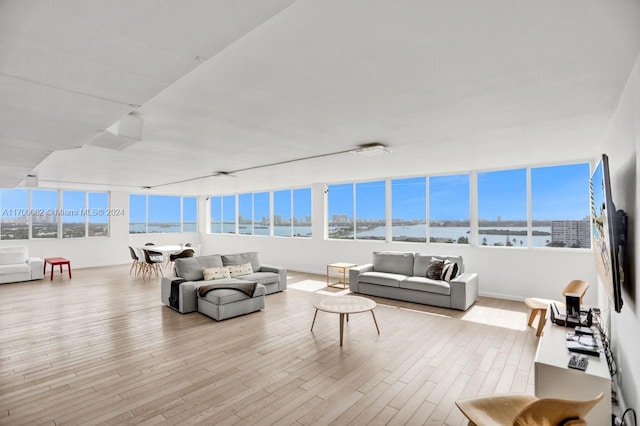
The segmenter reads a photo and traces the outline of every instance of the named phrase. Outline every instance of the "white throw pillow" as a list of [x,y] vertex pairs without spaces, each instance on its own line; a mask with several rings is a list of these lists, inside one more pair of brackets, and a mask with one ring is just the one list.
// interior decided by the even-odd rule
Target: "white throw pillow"
[[231,278],[246,275],[253,274],[252,266],[251,263],[244,263],[246,264],[236,265],[230,265],[228,266]]
[[212,280],[224,278],[230,278],[231,276],[229,271],[227,267],[216,267],[212,268],[204,268],[203,271],[204,280]]

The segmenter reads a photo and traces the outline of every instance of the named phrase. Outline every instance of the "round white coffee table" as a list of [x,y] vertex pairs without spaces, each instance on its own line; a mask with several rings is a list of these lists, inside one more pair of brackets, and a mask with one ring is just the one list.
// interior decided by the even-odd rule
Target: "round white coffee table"
[[372,300],[363,297],[355,296],[330,296],[319,300],[313,305],[316,309],[311,327],[312,332],[314,325],[319,310],[330,313],[335,313],[339,314],[340,332],[340,347],[343,343],[344,319],[349,320],[349,314],[371,311],[378,335],[380,333],[373,309],[376,307],[376,303]]

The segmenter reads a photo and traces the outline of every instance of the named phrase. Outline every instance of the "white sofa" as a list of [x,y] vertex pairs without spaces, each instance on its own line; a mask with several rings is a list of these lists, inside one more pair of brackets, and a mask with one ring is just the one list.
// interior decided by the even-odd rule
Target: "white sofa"
[[7,283],[40,279],[44,277],[43,270],[44,262],[42,258],[28,257],[28,250],[26,246],[9,246],[7,247],[0,247],[0,283]]

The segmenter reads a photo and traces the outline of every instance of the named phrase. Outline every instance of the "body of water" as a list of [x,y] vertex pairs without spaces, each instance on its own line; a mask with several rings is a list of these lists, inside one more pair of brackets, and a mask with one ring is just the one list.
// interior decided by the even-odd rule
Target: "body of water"
[[[514,246],[527,247],[527,239],[526,235],[514,235],[505,233],[495,234],[481,234],[478,237],[478,244],[481,245],[486,238],[486,245],[495,245],[499,243],[506,245],[507,236]],[[470,238],[469,227],[430,227],[430,237],[441,239],[452,239],[456,244],[460,237]],[[427,224],[422,225],[400,226],[392,226],[392,235],[394,239],[406,239],[425,238],[427,229]],[[546,227],[533,227],[533,231],[546,232],[550,235],[532,236],[534,247],[545,247],[551,240],[551,227]],[[384,239],[386,231],[384,227],[380,227],[357,233],[357,236],[363,238],[377,238]],[[521,231],[526,231],[526,227],[502,227],[498,230]],[[479,227],[479,231],[486,230],[496,230],[496,227]]]

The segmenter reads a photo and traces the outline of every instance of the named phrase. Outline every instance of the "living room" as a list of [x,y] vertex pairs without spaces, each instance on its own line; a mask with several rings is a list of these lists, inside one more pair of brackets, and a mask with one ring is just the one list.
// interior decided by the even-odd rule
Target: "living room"
[[[80,282],[91,287],[91,274],[125,276],[131,260],[126,246],[139,247],[150,241],[158,245],[193,243],[203,255],[257,251],[263,263],[282,266],[294,273],[293,282],[322,279],[327,263],[367,264],[375,251],[401,251],[462,256],[467,271],[478,273],[480,300],[493,308],[504,302],[515,312],[528,296],[560,300],[562,287],[575,278],[592,283],[583,303],[601,307],[610,330],[617,370],[618,400],[622,408],[640,408],[638,360],[640,345],[631,339],[640,327],[635,274],[639,261],[633,247],[637,239],[637,168],[640,133],[640,31],[637,27],[640,4],[630,0],[611,4],[600,0],[586,5],[568,0],[542,6],[534,2],[478,4],[466,0],[443,4],[293,1],[254,2],[244,5],[121,4],[109,6],[58,3],[31,5],[7,2],[0,5],[1,32],[7,36],[2,78],[0,187],[107,193],[110,216],[108,237],[1,239],[0,247],[23,245],[37,258],[60,256],[71,260],[75,277],[23,283],[19,294],[2,284],[3,300],[22,299],[36,286]],[[623,309],[615,313],[599,281],[592,248],[536,247],[533,242],[536,170],[578,164],[595,167],[602,153],[609,155],[614,203],[629,215],[626,280],[622,289]],[[407,242],[393,237],[393,181],[463,175],[468,178],[467,243]],[[273,202],[275,192],[301,188],[310,189],[311,237],[275,236],[271,212],[269,235],[240,235],[213,230],[212,198],[267,192]],[[520,247],[483,246],[482,177],[493,172],[524,170],[524,244]],[[382,239],[330,237],[333,187],[383,181],[385,233]],[[197,231],[170,233],[130,233],[131,196],[189,196],[196,199]],[[161,309],[159,277],[146,282],[126,277],[127,282],[153,295],[143,309]],[[287,297],[299,304],[304,298],[291,289],[267,299],[266,316],[272,299],[277,312],[287,312]],[[375,142],[388,152],[378,156],[360,156],[354,151]],[[140,138],[124,135],[128,116],[140,124]],[[292,313],[298,321],[311,320],[309,307]],[[215,325],[216,329],[240,331],[231,319]],[[356,328],[351,335],[353,343],[372,330]],[[459,318],[460,314],[436,308],[429,313]],[[535,331],[530,327],[524,340],[535,348]],[[388,325],[400,321],[400,313],[388,313]],[[176,312],[162,314],[174,326],[188,319],[168,319]],[[424,223],[429,222],[430,205],[424,204]],[[0,419],[12,425],[9,407]],[[423,311],[427,307],[402,305],[402,309]],[[355,188],[353,218],[359,213]],[[457,424],[463,419],[453,413],[449,420]],[[13,324],[11,308],[3,314]],[[127,316],[122,306],[113,311]]]

